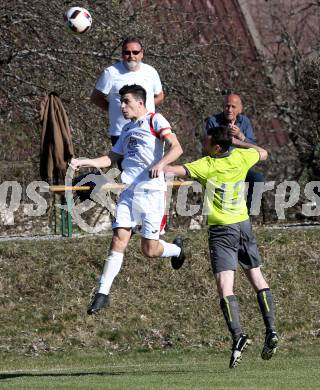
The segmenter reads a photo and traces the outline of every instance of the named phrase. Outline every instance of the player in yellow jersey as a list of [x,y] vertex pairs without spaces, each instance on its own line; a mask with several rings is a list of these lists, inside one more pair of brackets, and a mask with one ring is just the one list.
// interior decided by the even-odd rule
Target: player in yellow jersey
[[[270,359],[276,351],[278,340],[275,325],[272,294],[260,268],[261,262],[255,237],[252,231],[251,224],[248,214],[244,195],[245,185],[245,180],[248,170],[260,160],[266,160],[268,156],[267,151],[256,145],[249,144],[234,138],[227,127],[216,127],[212,133],[210,155],[195,161],[178,166],[166,166],[166,173],[181,177],[188,176],[200,182],[206,190],[204,209],[208,215],[208,223],[209,227],[208,236],[210,256],[213,272],[216,280],[218,293],[220,298],[220,305],[227,325],[233,339],[232,352],[229,367],[233,368],[238,365],[242,357],[242,353],[250,342],[248,335],[244,333],[240,324],[238,302],[233,290],[234,276],[238,263],[241,265],[249,281],[256,292],[259,305],[266,329],[265,341],[261,355],[264,360]],[[230,149],[231,145],[237,148]]]

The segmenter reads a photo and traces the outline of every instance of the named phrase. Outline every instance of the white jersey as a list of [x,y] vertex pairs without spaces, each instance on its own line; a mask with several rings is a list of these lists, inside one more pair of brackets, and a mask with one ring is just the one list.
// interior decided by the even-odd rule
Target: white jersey
[[139,188],[159,190],[167,190],[163,172],[158,178],[149,178],[149,169],[153,166],[163,157],[164,151],[164,138],[172,133],[170,124],[160,113],[148,113],[137,121],[131,121],[125,125],[119,139],[112,149],[112,151],[123,156],[122,166],[123,170],[121,176],[122,182],[129,185],[133,184],[135,186],[139,183]]
[[126,67],[123,62],[118,62],[103,71],[96,83],[95,88],[104,94],[108,96],[109,106],[109,134],[115,136],[120,136],[123,126],[128,122],[122,115],[119,91],[124,85],[130,85],[135,84],[140,85],[145,89],[147,94],[146,107],[149,112],[155,112],[154,96],[159,94],[162,90],[160,78],[158,73],[152,66],[142,63],[137,71],[129,71]]

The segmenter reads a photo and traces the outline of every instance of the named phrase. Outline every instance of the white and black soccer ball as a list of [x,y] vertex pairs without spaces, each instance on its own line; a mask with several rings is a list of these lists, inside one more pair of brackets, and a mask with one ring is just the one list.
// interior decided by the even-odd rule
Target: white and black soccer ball
[[92,18],[89,12],[89,11],[84,8],[80,7],[72,7],[66,11],[64,15],[64,20],[66,25],[68,29],[77,34],[82,34],[86,32],[91,26],[92,22]]

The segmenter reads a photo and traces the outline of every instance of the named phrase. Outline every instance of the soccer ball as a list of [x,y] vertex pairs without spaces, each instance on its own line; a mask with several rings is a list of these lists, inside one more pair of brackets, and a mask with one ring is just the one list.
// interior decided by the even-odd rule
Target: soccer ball
[[85,8],[79,7],[72,7],[64,13],[64,20],[66,25],[68,29],[77,34],[81,34],[86,32],[90,27],[92,23],[92,18],[90,14]]

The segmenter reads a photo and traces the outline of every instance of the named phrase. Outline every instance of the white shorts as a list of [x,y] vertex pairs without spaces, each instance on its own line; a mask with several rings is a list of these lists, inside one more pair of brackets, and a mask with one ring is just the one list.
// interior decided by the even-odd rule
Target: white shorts
[[115,218],[112,224],[112,228],[133,228],[137,225],[141,225],[141,234],[144,238],[156,240],[159,240],[160,227],[163,216],[165,212],[165,192],[160,190],[139,189],[139,192],[127,189],[121,193],[116,209]]

